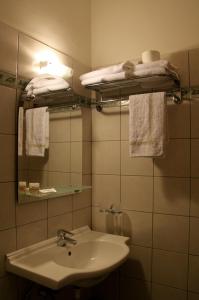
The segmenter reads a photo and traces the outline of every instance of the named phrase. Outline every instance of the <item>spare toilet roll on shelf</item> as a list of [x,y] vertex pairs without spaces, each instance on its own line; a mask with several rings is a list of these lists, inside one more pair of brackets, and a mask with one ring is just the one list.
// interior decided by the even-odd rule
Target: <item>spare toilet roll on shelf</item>
[[155,61],[160,60],[160,52],[156,50],[147,50],[143,52],[141,56],[142,56],[142,63],[147,63]]

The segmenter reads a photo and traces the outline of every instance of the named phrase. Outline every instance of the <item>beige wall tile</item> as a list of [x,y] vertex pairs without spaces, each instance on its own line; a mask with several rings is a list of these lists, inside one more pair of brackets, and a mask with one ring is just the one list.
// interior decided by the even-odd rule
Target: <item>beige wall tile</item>
[[70,173],[71,179],[70,184],[73,185],[82,185],[82,173]]
[[0,145],[2,145],[0,148],[0,181],[2,182],[15,181],[15,138],[17,138],[13,135],[0,135]]
[[82,137],[83,141],[91,141],[92,139],[92,111],[91,109],[86,107],[83,107],[81,108],[82,112],[82,125],[83,133],[82,131],[83,136]]
[[133,158],[129,156],[129,142],[127,141],[122,141],[121,144],[121,174],[124,175],[144,175],[148,176],[153,175],[153,160],[150,158],[141,158],[139,157]]
[[121,219],[118,220],[116,217],[111,214],[107,214],[103,212],[100,212],[100,211],[99,207],[93,207],[92,210],[92,229],[97,231],[106,232],[112,234],[120,234],[124,231],[123,230],[121,222]]
[[151,299],[151,287],[150,283],[146,282],[147,281],[138,280],[131,278],[122,278],[120,281],[120,299],[130,300],[133,299],[143,300],[147,300]]
[[0,183],[0,196],[1,194],[0,201],[0,208],[1,206],[0,213],[0,230],[12,227],[16,226],[15,225],[15,206],[16,198],[15,194],[16,188],[15,183],[7,182],[9,183]]
[[152,287],[152,299],[155,300],[175,300],[187,300],[187,295],[186,291],[180,290],[181,289],[172,288],[170,287],[157,284],[153,284]]
[[73,203],[72,196],[66,196],[64,197],[48,199],[48,217],[56,216],[62,214],[69,212],[73,211],[72,210]]
[[151,259],[152,249],[150,248],[141,247],[137,246],[131,246],[130,249],[130,256],[129,256],[127,261],[123,264],[121,268],[122,272],[122,275],[128,277],[133,277],[135,278],[144,280],[149,281],[151,280]]
[[35,202],[16,206],[16,221],[17,225],[22,225],[40,220],[47,218],[47,201],[41,201],[39,202]]
[[57,235],[57,230],[61,229],[72,230],[72,213],[67,213],[65,214],[49,218],[48,221],[48,238],[53,237]]
[[57,112],[59,111],[51,113],[50,114],[50,121],[49,125],[50,137],[50,142],[66,142],[71,140],[70,133],[71,126],[70,123],[70,112]]
[[159,177],[155,177],[154,180],[154,211],[156,212],[180,215],[189,215],[189,203],[190,189],[189,184],[190,186],[190,179],[180,178]]
[[59,187],[69,185],[71,182],[71,176],[70,174],[72,173],[56,172],[47,172],[47,180],[46,185],[48,186],[52,186]]
[[198,189],[199,185],[199,178],[192,178],[191,181],[191,202],[190,211],[190,215],[193,216],[199,217],[199,187]]
[[80,210],[74,211],[73,216],[73,227],[74,229],[77,228],[88,225],[90,228],[91,226],[91,208],[89,207],[81,209]]
[[17,249],[19,249],[41,241],[47,239],[47,222],[46,220],[42,220],[36,222],[20,226],[17,227]]
[[191,137],[194,138],[199,138],[199,124],[198,120],[199,116],[199,97],[195,98],[195,96],[192,96],[191,103]]
[[173,287],[182,289],[186,289],[187,285],[188,258],[186,254],[171,252],[160,250],[153,250],[153,258],[152,277],[154,282],[166,285]]
[[31,171],[35,170],[40,171],[47,171],[49,163],[49,150],[47,151],[46,152],[44,157],[28,157],[27,160],[27,169],[31,170]]
[[1,240],[0,247],[0,277],[5,275],[5,254],[16,250],[16,230],[17,229],[13,228],[11,229],[0,231],[0,242]]
[[100,206],[104,208],[107,208],[114,204],[118,205],[120,202],[120,176],[114,175],[93,175],[92,186],[92,204],[95,205]]
[[190,85],[191,87],[199,85],[199,49],[191,49],[193,50],[189,50],[189,56],[190,72]]
[[122,176],[121,179],[121,205],[123,209],[133,210],[137,210],[142,211],[151,212],[153,207],[153,178],[151,177],[137,176]]
[[14,134],[16,131],[16,117],[15,119],[16,113],[16,91],[15,89],[3,86],[0,86],[0,100],[1,104],[0,117],[0,132],[6,134]]
[[90,205],[91,207],[92,194],[91,189],[87,190],[86,190],[80,193],[76,194],[73,195],[73,209],[76,210],[89,207]]
[[124,235],[131,237],[131,244],[148,247],[152,247],[152,213],[140,212],[123,210],[123,217],[122,215],[123,221],[123,231]]
[[172,64],[176,67],[177,67],[178,73],[180,76],[181,86],[184,87],[188,87],[189,85],[189,74],[188,55],[188,51],[177,51],[179,52],[174,52],[169,54],[163,55],[162,58],[166,59]]
[[157,176],[168,176],[185,177],[189,177],[190,171],[190,144],[188,139],[172,139],[174,140],[170,140],[166,151],[166,156],[163,158],[159,158],[155,159],[154,164],[154,174]]
[[189,283],[188,290],[198,293],[199,293],[199,275],[198,277],[199,271],[199,256],[194,256],[190,255],[189,258]]
[[104,107],[102,111],[100,113],[95,109],[92,110],[92,140],[94,141],[115,140],[120,140],[120,107]]
[[0,42],[1,46],[0,53],[0,70],[13,74],[16,74],[16,63],[17,57],[18,37],[18,32],[12,28],[3,23],[0,23]]
[[197,255],[199,255],[199,233],[198,235],[199,229],[199,218],[197,218],[191,217],[190,220],[190,251],[189,249],[190,254]]
[[50,171],[69,172],[70,172],[70,143],[50,143],[49,152],[48,170]]
[[128,141],[129,139],[129,109],[128,105],[124,105],[126,106],[121,106],[121,140],[124,141]]
[[79,173],[82,172],[82,142],[72,142],[70,143],[71,147],[71,169],[70,167],[71,172],[75,172]]
[[107,141],[103,142],[93,142],[92,145],[92,170],[93,174],[116,174],[114,175],[120,174],[120,142],[116,141]]
[[71,141],[82,141],[83,137],[82,138],[83,128],[82,113],[81,109],[79,109],[77,110],[71,111]]
[[191,140],[191,176],[194,177],[199,177],[199,160],[198,156],[199,150],[199,139],[193,139],[195,140]]
[[164,215],[160,214],[154,214],[153,225],[153,247],[156,248],[167,250],[187,253],[188,249],[188,244],[189,224],[189,219],[188,217],[180,216]]
[[168,118],[168,134],[169,138],[189,138],[190,136],[190,101],[188,100],[184,100],[183,98],[183,102],[179,105],[177,105],[171,100],[167,100]]
[[91,174],[92,170],[92,143],[90,142],[83,142],[82,159],[82,168],[83,168],[82,170],[83,174]]

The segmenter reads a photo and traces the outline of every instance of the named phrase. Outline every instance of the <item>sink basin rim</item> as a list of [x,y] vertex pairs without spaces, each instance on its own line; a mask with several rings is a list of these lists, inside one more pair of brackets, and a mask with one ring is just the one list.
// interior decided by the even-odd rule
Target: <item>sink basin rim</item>
[[[6,267],[7,271],[11,272],[20,276],[27,278],[45,286],[49,287],[53,289],[58,289],[66,285],[74,283],[76,281],[102,276],[116,268],[124,262],[128,256],[129,252],[129,248],[126,243],[130,239],[127,237],[119,236],[93,231],[87,226],[81,228],[74,230],[74,238],[78,240],[79,245],[86,242],[91,241],[99,241],[110,242],[113,244],[122,246],[123,253],[120,259],[112,264],[96,269],[84,269],[72,268],[59,265],[52,261],[48,262],[44,267],[37,270],[32,267],[22,263],[24,259],[24,261],[30,257],[30,255],[36,255],[42,253],[43,250],[47,251],[51,249],[53,250],[56,245],[56,237],[37,243],[33,245],[16,251],[11,253],[7,254],[6,259]],[[72,245],[71,249],[74,247]]]

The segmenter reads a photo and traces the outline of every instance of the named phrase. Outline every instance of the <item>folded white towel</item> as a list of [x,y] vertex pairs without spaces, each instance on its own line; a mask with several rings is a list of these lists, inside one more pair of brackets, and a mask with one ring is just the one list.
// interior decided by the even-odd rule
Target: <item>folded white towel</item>
[[159,93],[153,93],[149,94],[137,95],[130,96],[129,100],[129,152],[131,157],[156,157],[164,155],[165,151],[166,139],[166,105],[165,92]]
[[127,79],[132,77],[133,75],[133,73],[129,71],[122,71],[124,72],[109,74],[107,74],[96,77],[89,78],[82,81],[81,83],[83,86],[87,86],[87,85],[99,83],[104,82],[109,82],[114,81]]
[[24,111],[23,107],[19,107],[18,118],[18,156],[22,156],[23,154],[23,131],[24,115]]
[[115,65],[113,65],[89,72],[84,74],[80,76],[80,80],[82,81],[87,79],[104,75],[109,74],[119,73],[125,71],[132,71],[134,67],[134,65],[133,63],[129,61],[126,61]]
[[49,112],[47,112],[47,107],[43,107],[39,108],[29,109],[26,112],[26,155],[29,156],[39,156],[44,157],[45,151],[49,146]]
[[64,82],[66,81],[61,77],[53,75],[54,76],[47,74],[43,74],[35,77],[28,83],[25,89],[25,91],[28,91],[29,89],[42,87],[52,83],[56,83],[57,81],[61,82],[65,81]]
[[171,69],[177,71],[177,68],[168,61],[166,60],[158,60],[156,61],[151,62],[147,63],[144,63],[135,65],[134,70],[137,71],[143,69],[149,69],[158,67],[162,67],[167,69]]
[[39,76],[32,79],[26,87],[25,90],[27,93],[27,94],[29,97],[53,91],[56,91],[64,89],[68,89],[70,86],[70,84],[62,78],[57,76],[45,75],[41,75],[43,76]]
[[153,67],[144,69],[143,67],[143,69],[139,69],[134,71],[133,74],[134,77],[140,77],[156,75],[164,75],[173,74],[176,78],[177,76],[177,75],[173,70],[169,70],[163,67],[160,67],[156,66],[158,67]]

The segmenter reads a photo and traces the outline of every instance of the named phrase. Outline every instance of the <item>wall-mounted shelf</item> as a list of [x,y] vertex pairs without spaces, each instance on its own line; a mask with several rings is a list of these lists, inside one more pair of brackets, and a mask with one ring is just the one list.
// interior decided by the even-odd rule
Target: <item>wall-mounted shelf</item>
[[27,93],[23,92],[21,95],[19,105],[28,108],[47,106],[50,107],[63,107],[61,106],[68,107],[72,107],[82,106],[86,107],[90,106],[91,99],[87,97],[76,94],[70,87],[70,89],[66,89],[47,93],[41,94],[34,97],[29,97],[28,98]]
[[141,94],[155,92],[167,92],[168,97],[172,96],[176,103],[181,103],[182,100],[180,88],[180,82],[173,74],[166,75],[157,75],[134,78],[123,80],[108,82],[103,82],[95,84],[87,85],[86,88],[93,91],[97,92],[97,100],[91,103],[96,106],[97,110],[101,112],[101,106],[111,101],[119,100],[119,101],[128,99],[129,95]]
[[93,90],[101,94],[110,93],[111,91],[112,95],[118,96],[119,94],[125,96],[127,95],[147,93],[151,91],[157,92],[162,91],[175,91],[179,89],[180,87],[180,82],[174,75],[168,74],[170,75],[157,75],[134,78],[123,80],[108,82],[103,82],[95,84],[87,85],[86,88]]
[[45,194],[39,192],[37,193],[32,193],[28,191],[26,192],[19,192],[20,203],[26,203],[35,201],[44,200],[48,199],[61,197],[81,192],[88,189],[91,189],[91,186],[83,186],[78,185],[74,186],[58,187],[54,188],[56,189],[56,192],[49,193]]

